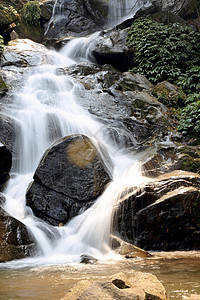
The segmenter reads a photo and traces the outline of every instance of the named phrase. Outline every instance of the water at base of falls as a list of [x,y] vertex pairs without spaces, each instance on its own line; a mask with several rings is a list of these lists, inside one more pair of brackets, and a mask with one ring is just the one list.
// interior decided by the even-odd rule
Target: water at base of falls
[[[76,91],[84,87],[68,76],[58,75],[55,69],[82,61],[92,62],[89,45],[93,39],[98,37],[98,33],[88,38],[75,39],[66,45],[59,54],[55,54],[55,60],[54,65],[43,65],[29,75],[23,89],[15,97],[14,104],[5,109],[5,113],[14,119],[20,129],[15,151],[20,156],[14,168],[11,178],[5,191],[6,199],[5,210],[13,216],[23,222],[32,233],[37,243],[39,250],[37,257],[6,263],[7,266],[18,267],[29,265],[56,264],[80,262],[80,254],[88,254],[101,259],[109,256],[110,250],[108,242],[111,227],[113,208],[117,203],[121,193],[126,187],[141,185],[144,179],[140,174],[137,159],[125,154],[119,149],[113,147],[112,142],[105,138],[106,129],[102,129],[103,125],[92,119],[89,113],[80,106],[76,98]],[[57,139],[72,134],[84,134],[93,140],[95,144],[103,144],[110,155],[114,166],[112,173],[113,180],[102,195],[98,199],[94,205],[83,213],[72,220],[65,227],[53,227],[38,219],[32,215],[31,210],[25,206],[25,194],[28,185],[31,181],[36,168],[45,150]],[[49,238],[46,232],[50,232],[54,238]]]

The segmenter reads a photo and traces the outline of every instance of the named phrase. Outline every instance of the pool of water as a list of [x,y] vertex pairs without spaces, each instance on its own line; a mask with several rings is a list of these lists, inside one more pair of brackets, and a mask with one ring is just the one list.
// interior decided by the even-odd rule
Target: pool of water
[[154,253],[152,257],[147,259],[125,259],[117,261],[98,262],[97,264],[91,265],[78,264],[70,265],[45,266],[35,267],[13,268],[7,268],[4,264],[0,269],[0,300],[31,300],[35,299],[42,300],[60,300],[74,284],[83,279],[101,280],[102,281],[114,274],[122,271],[127,274],[131,275],[136,271],[148,272],[154,274],[163,284],[167,291],[169,299],[182,299],[186,296],[194,293],[200,294],[200,252],[174,252],[172,253]]

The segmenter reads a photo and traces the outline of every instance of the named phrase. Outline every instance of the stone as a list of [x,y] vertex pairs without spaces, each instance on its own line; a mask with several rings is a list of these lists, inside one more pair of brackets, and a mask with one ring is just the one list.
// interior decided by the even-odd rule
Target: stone
[[132,68],[133,67],[132,62],[133,62],[134,50],[128,47],[127,42],[127,36],[130,29],[131,28],[127,28],[122,30],[118,30],[114,29],[101,32],[101,36],[100,37],[94,45],[91,51],[98,63],[102,65],[105,64],[109,64],[111,65],[118,70],[122,71],[122,72]]
[[51,59],[49,57],[48,51],[45,46],[27,39],[19,39],[11,41],[10,41],[4,50],[1,61],[1,67],[9,66],[24,67],[33,66],[37,66],[43,63],[51,63]]
[[76,284],[61,300],[88,300],[92,299],[101,300],[110,300],[119,299],[130,300],[128,299],[148,300],[152,299],[159,300],[167,300],[165,288],[163,286],[154,275],[148,273],[136,272],[132,274],[129,278],[122,272],[114,275],[105,281],[101,282],[97,282],[81,281]]
[[0,209],[0,262],[4,262],[16,259],[26,258],[25,257],[33,255],[36,251],[36,247],[35,242],[33,238],[29,232],[27,230],[24,224],[19,221],[11,216],[1,208]]
[[200,204],[200,177],[198,174],[181,171],[175,171],[160,176],[155,180],[132,192],[132,196],[121,202],[115,213],[114,222],[114,228],[120,235],[123,239],[145,250],[167,251],[182,250],[190,250],[199,249],[200,245],[200,235],[199,220],[200,214],[199,210]]
[[0,165],[0,190],[4,190],[3,189],[5,185],[5,184],[9,178],[9,173],[11,169],[12,165],[12,155],[11,151],[8,150],[5,146],[0,143],[0,158],[1,156]]
[[109,245],[110,243],[111,248],[121,255],[125,256],[127,258],[138,258],[138,257],[142,258],[151,257],[152,255],[148,252],[132,244],[126,242],[120,239],[119,237],[111,235],[110,238]]
[[156,98],[151,95],[152,85],[144,76],[127,72],[122,73],[109,65],[97,66],[93,64],[83,63],[65,68],[61,68],[57,69],[57,73],[61,75],[65,74],[72,76],[86,87],[77,91],[77,97],[80,104],[96,118],[103,123],[107,130],[105,131],[104,136],[108,136],[114,143],[119,144],[123,147],[131,147],[136,148],[138,143],[144,144],[149,142],[153,145],[156,137],[168,135],[168,131],[172,131],[175,125],[172,114],[168,108],[159,102]]
[[0,33],[3,37],[4,38],[4,42],[6,43],[10,40],[10,36],[9,36],[12,31],[16,26],[16,25],[19,21],[19,15],[18,13],[13,6],[12,6],[5,3],[4,4],[0,4]]
[[166,81],[164,81],[159,83],[154,86],[153,91],[154,96],[156,96],[159,101],[168,106],[173,107],[182,107],[185,105],[185,101],[187,97],[180,87],[177,87],[177,86]]
[[[92,205],[100,194],[104,191],[106,185],[110,180],[109,172],[103,162],[101,155],[90,139],[82,135],[73,135],[64,138],[56,142],[46,151],[34,175],[34,181],[29,188],[27,192],[27,205],[31,207],[35,215],[38,216],[53,225],[57,225],[61,222],[64,224],[77,214],[82,210],[87,208]],[[103,149],[104,155],[107,155]]]
[[200,294],[192,294],[183,298],[186,300],[200,300]]
[[81,258],[81,259],[80,263],[89,264],[93,264],[97,262],[97,259],[91,256],[86,254],[82,254],[80,258]]
[[[90,34],[103,28],[105,23],[105,19],[107,14],[107,3],[102,0],[93,0],[95,1],[88,0],[84,1],[78,0],[60,1],[60,0],[56,2],[56,7],[54,7],[54,14],[49,23],[46,23],[45,28],[46,26],[45,38],[48,43],[52,43],[52,40],[57,40],[64,37],[69,36],[75,36],[73,37],[81,36],[85,36]],[[61,10],[62,12],[58,18],[58,12],[59,14]]]
[[1,133],[0,142],[6,146],[7,148],[8,149],[12,151],[13,149],[14,144],[15,140],[15,128],[13,120],[11,118],[4,115],[0,113],[0,131]]

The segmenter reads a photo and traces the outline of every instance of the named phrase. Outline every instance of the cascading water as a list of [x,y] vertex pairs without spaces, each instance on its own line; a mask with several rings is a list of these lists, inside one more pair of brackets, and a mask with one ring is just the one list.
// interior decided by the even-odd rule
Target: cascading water
[[[124,154],[118,149],[113,147],[112,142],[107,140],[106,130],[103,125],[94,120],[78,103],[76,92],[84,87],[66,75],[57,75],[57,68],[70,65],[82,61],[92,61],[89,45],[97,34],[87,38],[74,39],[66,45],[59,54],[54,54],[54,65],[42,65],[30,74],[22,90],[16,95],[14,103],[5,110],[5,114],[13,118],[20,128],[20,133],[14,150],[19,157],[8,185],[5,191],[6,199],[5,210],[26,225],[33,234],[40,249],[37,258],[26,259],[25,264],[61,263],[79,261],[80,255],[84,253],[99,257],[109,251],[108,243],[111,225],[113,208],[116,204],[121,192],[128,186],[140,185],[145,178],[141,177],[136,159]],[[25,195],[26,189],[45,150],[57,139],[72,134],[83,134],[91,138],[96,145],[103,144],[110,155],[114,167],[111,171],[113,180],[93,206],[64,226],[55,228],[34,217],[31,212],[25,205]],[[15,264],[22,265],[22,260]]]
[[128,18],[129,18],[133,17],[140,7],[142,7],[144,1],[138,0],[123,0],[125,1],[117,0],[109,0],[108,3],[108,25],[111,26],[117,25],[118,23],[122,22]]

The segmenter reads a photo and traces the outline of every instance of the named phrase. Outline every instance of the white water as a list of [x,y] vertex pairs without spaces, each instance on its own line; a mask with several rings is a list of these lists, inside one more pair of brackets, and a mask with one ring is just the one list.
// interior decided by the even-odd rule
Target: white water
[[[128,187],[141,185],[145,180],[140,174],[137,159],[123,153],[122,149],[113,146],[112,141],[108,140],[106,130],[103,125],[93,120],[89,113],[80,106],[76,95],[77,90],[84,89],[81,85],[66,75],[57,75],[56,71],[58,67],[68,66],[76,62],[92,60],[89,45],[98,33],[88,38],[75,39],[66,45],[59,54],[55,54],[55,65],[42,65],[30,74],[25,83],[23,89],[16,94],[13,104],[4,113],[12,117],[21,128],[14,152],[18,153],[19,158],[5,192],[6,199],[5,210],[24,223],[33,234],[37,242],[39,249],[37,257],[10,263],[6,265],[17,266],[44,264],[56,264],[70,262],[79,262],[81,253],[88,254],[100,258],[104,255],[109,253],[110,249],[108,243],[111,226],[113,209],[117,203],[121,193]],[[91,208],[75,218],[66,226],[54,228],[33,216],[30,209],[25,206],[25,195],[28,185],[31,181],[35,170],[45,150],[57,139],[71,134],[84,134],[91,138],[96,145],[103,144],[110,155],[114,168],[110,170],[113,180]],[[46,233],[51,233],[51,237]]]

